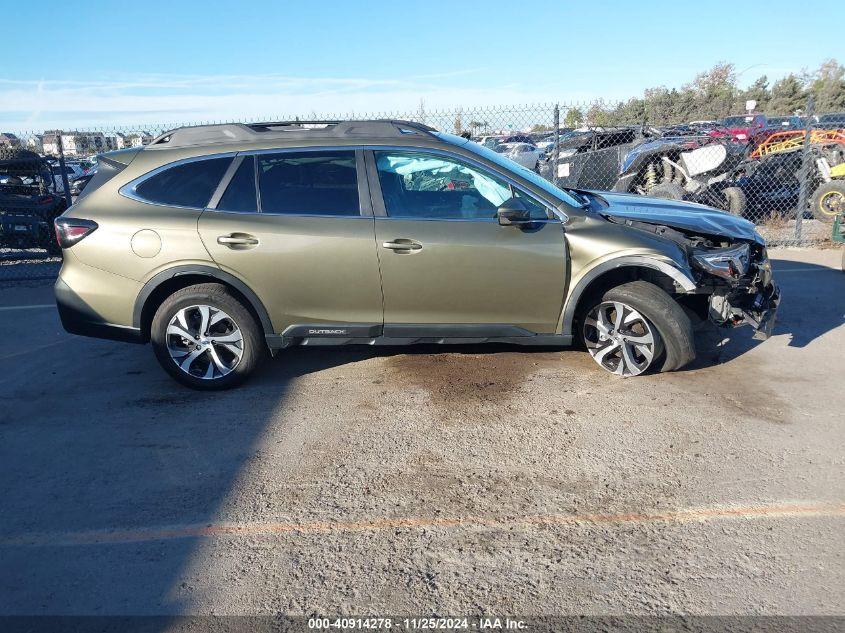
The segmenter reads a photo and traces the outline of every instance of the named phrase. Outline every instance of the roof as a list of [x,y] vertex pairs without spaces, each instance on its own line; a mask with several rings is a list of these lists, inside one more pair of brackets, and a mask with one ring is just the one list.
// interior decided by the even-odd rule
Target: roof
[[291,121],[244,124],[238,123],[181,127],[164,133],[151,141],[147,149],[160,149],[228,143],[283,139],[298,140],[321,138],[331,139],[344,138],[395,138],[410,134],[433,134],[435,129],[420,123],[398,120],[363,120],[359,121]]

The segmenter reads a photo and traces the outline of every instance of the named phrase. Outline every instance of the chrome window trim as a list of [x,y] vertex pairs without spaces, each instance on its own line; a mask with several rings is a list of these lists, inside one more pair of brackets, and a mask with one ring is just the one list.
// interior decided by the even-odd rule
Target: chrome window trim
[[153,201],[139,196],[136,191],[137,187],[148,179],[168,169],[183,165],[189,163],[222,158],[233,158],[237,156],[237,152],[224,152],[226,153],[208,154],[181,159],[160,166],[130,181],[119,188],[118,193],[127,198],[139,202],[163,207],[203,211],[206,207],[197,207],[165,203]]
[[[425,217],[410,217],[404,216],[400,217],[390,216],[375,216],[379,220],[408,221],[428,221],[451,222],[481,222],[498,223],[498,218],[447,218]],[[546,224],[561,224],[557,218],[531,220],[525,224],[529,225]]]

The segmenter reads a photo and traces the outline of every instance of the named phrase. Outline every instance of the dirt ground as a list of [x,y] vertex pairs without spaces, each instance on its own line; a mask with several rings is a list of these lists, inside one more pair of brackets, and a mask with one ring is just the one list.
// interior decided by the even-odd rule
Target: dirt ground
[[49,284],[3,285],[0,294],[0,500],[0,614],[507,614],[845,614],[845,441],[845,280],[838,250],[772,250],[784,298],[773,339],[753,342],[747,329],[701,335],[699,360],[682,372],[624,380],[602,373],[584,352],[496,347],[294,349],[276,358],[242,389],[219,394],[194,393],[175,384],[157,367],[150,348],[69,336],[60,328]]

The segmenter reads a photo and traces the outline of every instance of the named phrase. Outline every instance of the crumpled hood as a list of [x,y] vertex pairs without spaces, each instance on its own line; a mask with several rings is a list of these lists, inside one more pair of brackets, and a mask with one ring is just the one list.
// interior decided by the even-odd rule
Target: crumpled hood
[[701,204],[646,197],[637,195],[602,192],[593,192],[608,202],[609,206],[600,212],[604,215],[652,223],[708,235],[763,242],[762,237],[756,232],[754,224],[746,220]]

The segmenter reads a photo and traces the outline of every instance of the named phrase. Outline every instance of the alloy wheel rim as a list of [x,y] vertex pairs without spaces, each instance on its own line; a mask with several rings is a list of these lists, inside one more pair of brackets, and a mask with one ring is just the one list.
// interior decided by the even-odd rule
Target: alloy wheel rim
[[243,335],[237,323],[225,312],[212,306],[204,305],[195,305],[180,309],[171,319],[166,330],[167,348],[171,358],[181,371],[195,378],[206,380],[220,379],[235,370],[243,355]]
[[602,302],[587,314],[584,323],[584,338],[588,351],[597,363],[609,372],[625,377],[639,375],[648,369],[653,362],[657,349],[658,337],[653,327],[643,315],[633,308],[621,302]]
[[822,197],[820,206],[821,206],[823,212],[828,215],[835,215],[841,212],[845,206],[843,203],[845,201],[845,197],[841,192],[832,191],[827,193]]

